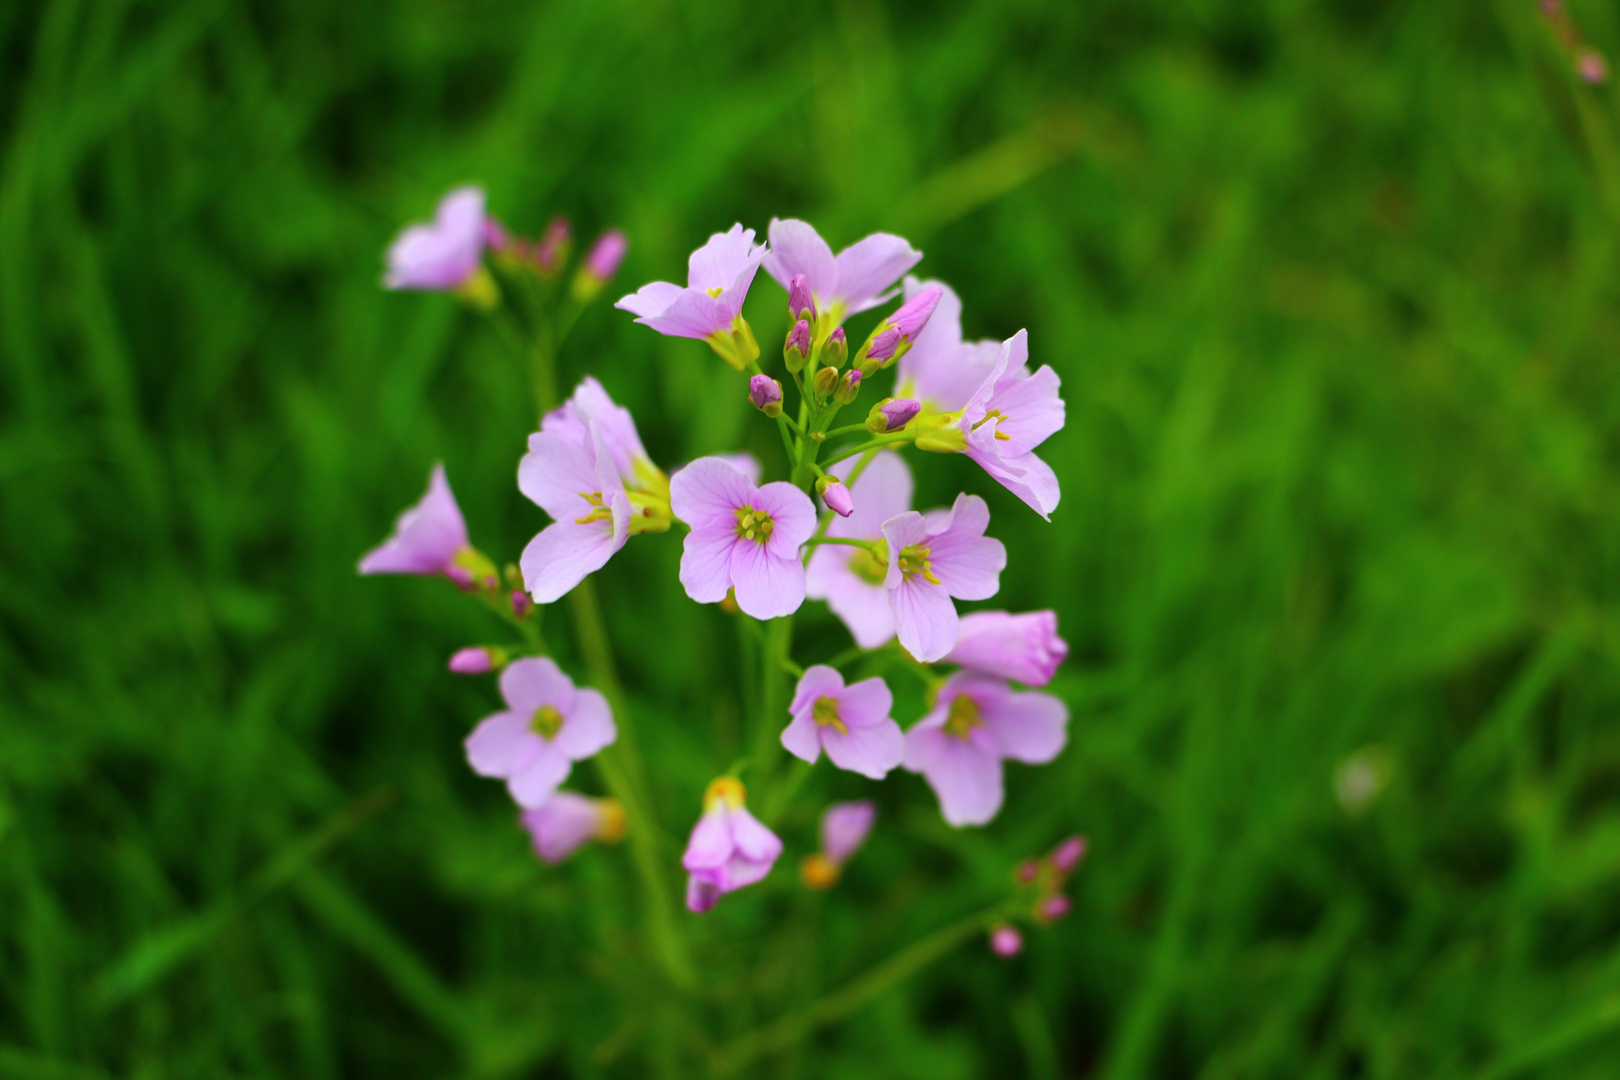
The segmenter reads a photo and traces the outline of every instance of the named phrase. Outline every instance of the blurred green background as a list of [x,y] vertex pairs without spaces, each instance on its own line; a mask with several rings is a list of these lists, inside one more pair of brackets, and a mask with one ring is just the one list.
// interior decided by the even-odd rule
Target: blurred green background
[[[1620,628],[1616,627],[1620,166],[1613,85],[1586,85],[1534,0],[896,3],[668,2],[21,0],[0,7],[0,1077],[639,1077],[670,1000],[641,957],[627,852],[597,847],[557,870],[533,859],[501,786],[470,775],[459,745],[494,688],[444,673],[446,655],[497,630],[442,582],[357,578],[353,568],[443,458],[480,547],[511,560],[545,517],[515,492],[514,465],[533,422],[521,373],[478,317],[448,298],[382,292],[381,251],[455,182],[482,181],[498,216],[529,234],[563,212],[583,237],[620,224],[633,247],[610,295],[683,274],[685,255],[715,229],[803,215],[839,247],[876,228],[906,234],[963,296],[970,337],[1030,331],[1033,356],[1062,374],[1070,423],[1045,449],[1065,488],[1050,526],[960,460],[917,461],[926,501],[984,493],[1012,557],[998,605],[1057,608],[1074,653],[1055,688],[1073,707],[1070,748],[1050,767],[1011,766],[1009,805],[987,829],[948,830],[919,778],[899,773],[879,787],[820,771],[771,882],[684,922],[704,967],[680,1059],[785,1011],[1000,894],[1013,862],[1078,829],[1093,839],[1070,916],[1003,963],[976,940],[755,1072],[775,1077],[1610,1078],[1620,1073]],[[682,834],[740,739],[733,626],[680,594],[675,534],[636,540],[598,577],[667,830]],[[637,328],[604,300],[587,313],[560,358],[565,385],[592,371],[633,411],[663,465],[744,443],[769,456],[775,438],[708,350]],[[834,893],[808,898],[793,883],[820,798],[878,791],[879,831]],[[769,357],[786,326],[780,291],[762,275],[747,309]],[[823,659],[847,642],[820,605],[806,606],[799,659]],[[1595,47],[1620,49],[1620,11],[1582,0],[1574,22]]]

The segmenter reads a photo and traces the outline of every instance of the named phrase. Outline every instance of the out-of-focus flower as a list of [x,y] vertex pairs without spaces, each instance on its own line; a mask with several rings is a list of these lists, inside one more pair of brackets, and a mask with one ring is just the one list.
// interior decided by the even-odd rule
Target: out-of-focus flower
[[718,233],[690,256],[688,284],[685,288],[668,282],[654,282],[619,300],[615,306],[637,315],[637,320],[664,335],[704,339],[730,364],[740,370],[758,357],[758,346],[739,311],[766,252],[765,246],[753,243],[754,232],[736,224],[727,233]]
[[413,224],[402,231],[389,249],[385,284],[390,289],[445,291],[461,288],[479,271],[487,236],[484,192],[479,187],[465,186],[451,191],[438,203],[433,222]]
[[1087,849],[1087,842],[1084,837],[1076,835],[1067,838],[1058,845],[1051,855],[1052,864],[1059,872],[1065,875],[1072,873],[1079,864]]
[[572,763],[592,756],[616,740],[616,730],[608,702],[598,690],[576,687],[549,657],[527,657],[512,662],[503,670],[498,684],[508,709],[487,716],[465,741],[468,760],[474,771],[483,776],[505,779],[514,799],[525,808],[537,808],[551,798],[570,771]]
[[812,665],[799,680],[789,709],[792,719],[781,735],[782,745],[793,755],[813,764],[824,749],[835,766],[879,780],[900,763],[904,735],[891,716],[893,695],[882,678],[874,677],[846,686],[841,673],[827,665]]
[[1005,545],[984,535],[990,517],[984,499],[963,493],[949,511],[932,511],[928,517],[913,510],[893,517],[883,524],[882,533],[887,546],[888,566],[885,580],[899,641],[919,662],[934,662],[946,656],[958,641],[959,621],[952,599],[981,600],[994,596],[999,587],[999,574],[1006,564]]
[[775,482],[757,486],[723,458],[702,458],[681,469],[671,480],[671,505],[675,516],[689,525],[680,566],[680,580],[690,598],[699,603],[719,603],[732,588],[740,610],[759,620],[793,614],[805,598],[805,572],[798,551],[816,530],[816,512],[808,496],[788,482]]
[[493,587],[497,580],[495,568],[485,557],[470,545],[465,523],[440,462],[433,467],[427,491],[419,502],[398,517],[393,534],[381,545],[366,554],[357,566],[360,574],[406,574],[427,576],[444,575],[466,589]]
[[1043,922],[1054,922],[1066,915],[1071,910],[1072,904],[1068,896],[1059,893],[1045,897],[1037,903],[1035,911],[1036,919]]
[[[887,574],[886,560],[878,558],[872,550],[845,545],[824,544],[816,546],[807,567],[807,595],[824,600],[848,628],[857,645],[864,649],[879,648],[895,635],[894,616],[885,582]],[[833,520],[826,531],[829,537],[875,542],[883,540],[883,523],[911,509],[913,481],[909,466],[897,453],[885,452],[874,457],[852,485],[845,485],[854,504],[850,516]],[[830,474],[846,480],[857,464],[850,458],[829,470]]]
[[844,318],[882,304],[894,295],[890,287],[923,256],[905,240],[891,234],[875,232],[835,255],[813,227],[799,219],[772,219],[768,232],[771,250],[764,263],[768,273],[792,295],[794,279],[802,275],[819,314],[836,327]]
[[923,774],[939,798],[943,817],[952,826],[977,825],[991,821],[1003,802],[1003,758],[1040,765],[1054,759],[1065,745],[1068,710],[1061,700],[1041,692],[1014,692],[1006,682],[963,671],[950,676],[941,688],[934,709],[906,732],[903,765],[907,770]]
[[1576,58],[1576,71],[1584,81],[1590,84],[1597,85],[1606,81],[1608,77],[1608,65],[1603,55],[1591,48],[1582,48]]
[[767,875],[782,851],[782,841],[745,808],[746,791],[738,780],[730,776],[717,778],[708,787],[703,800],[704,813],[692,831],[682,862],[689,875],[686,905],[694,912],[705,912],[713,908],[721,895],[757,882]]
[[575,299],[582,302],[593,298],[614,277],[628,249],[628,239],[621,230],[613,229],[602,234],[593,245],[577,271],[572,286],[572,291]]
[[996,955],[1005,958],[1010,958],[1020,953],[1024,944],[1022,936],[1016,928],[1006,924],[1002,924],[992,928],[989,937],[990,947]]
[[508,657],[506,650],[493,646],[474,646],[461,649],[451,656],[447,666],[452,673],[470,675],[485,674],[503,667],[507,663]]
[[1068,652],[1068,646],[1057,634],[1057,616],[1052,609],[1016,614],[999,611],[975,612],[962,617],[957,645],[944,657],[944,661],[1034,687],[1047,686]]
[[875,821],[876,807],[869,799],[831,804],[824,813],[821,823],[821,850],[805,857],[800,866],[801,879],[807,887],[818,889],[831,888],[841,875],[841,869],[864,843]]
[[556,864],[565,860],[591,839],[611,843],[623,838],[626,825],[626,817],[622,806],[613,799],[599,799],[559,790],[541,806],[524,811],[520,816],[521,823],[530,834],[536,853],[547,863]]

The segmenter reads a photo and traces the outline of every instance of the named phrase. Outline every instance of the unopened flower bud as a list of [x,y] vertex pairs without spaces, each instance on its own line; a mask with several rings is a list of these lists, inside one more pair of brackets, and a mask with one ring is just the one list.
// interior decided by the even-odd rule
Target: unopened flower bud
[[840,405],[847,405],[852,403],[858,395],[862,376],[860,370],[850,370],[840,380],[834,393],[834,400]]
[[917,292],[889,317],[887,323],[899,331],[900,336],[907,341],[914,341],[931,317],[938,305],[943,294],[943,287],[937,284],[930,284]]
[[899,399],[885,398],[872,408],[865,422],[866,428],[876,434],[883,434],[899,430],[904,427],[917,416],[921,409],[921,403],[914,399],[904,398]]
[[1025,885],[1034,883],[1038,876],[1040,867],[1038,860],[1031,858],[1026,858],[1020,862],[1015,872],[1015,879],[1018,884]]
[[989,940],[992,951],[998,956],[1005,958],[1011,958],[1021,952],[1023,948],[1023,939],[1020,933],[1010,925],[1003,924],[995,927],[991,930]]
[[890,326],[874,336],[863,360],[863,367],[869,362],[882,362],[894,357],[897,348],[901,342],[902,336],[900,328]]
[[513,589],[510,595],[510,601],[513,613],[519,619],[525,618],[535,606],[530,596],[524,591],[520,589]]
[[495,647],[474,646],[461,649],[451,656],[447,668],[453,673],[468,675],[485,674],[505,666],[508,658],[505,650]]
[[748,398],[751,404],[769,417],[773,418],[781,415],[783,394],[782,386],[778,381],[764,374],[756,374],[750,378]]
[[1052,863],[1061,873],[1068,874],[1079,864],[1087,849],[1087,842],[1083,836],[1071,836],[1063,841],[1052,853]]
[[816,306],[805,275],[799,274],[791,280],[789,288],[789,317],[796,320],[806,320],[813,323],[817,317]]
[[839,326],[833,330],[824,347],[824,358],[827,363],[835,367],[841,367],[848,356],[847,336],[843,327]]
[[1035,912],[1036,917],[1045,922],[1054,922],[1068,914],[1072,906],[1070,899],[1064,894],[1055,894],[1044,899],[1037,905]]
[[784,346],[784,361],[789,373],[795,373],[802,370],[812,348],[812,338],[809,323],[801,318],[788,333]]
[[827,508],[842,517],[848,518],[853,512],[854,506],[849,488],[838,477],[828,474],[818,479],[815,486],[818,494]]
[[558,217],[551,221],[534,250],[534,260],[541,272],[548,275],[555,272],[566,259],[571,240],[571,227],[566,218]]
[[817,396],[824,398],[832,394],[838,383],[838,371],[835,367],[825,366],[817,371],[812,382]]
[[628,247],[627,238],[621,230],[613,229],[602,234],[592,247],[575,276],[572,288],[575,299],[585,301],[597,294],[614,276],[623,259]]

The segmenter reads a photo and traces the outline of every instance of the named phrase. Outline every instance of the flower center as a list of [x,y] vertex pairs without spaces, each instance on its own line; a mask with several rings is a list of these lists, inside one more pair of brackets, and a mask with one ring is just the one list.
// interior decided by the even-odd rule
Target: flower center
[[1000,409],[989,409],[981,420],[973,425],[973,429],[975,430],[987,423],[995,421],[994,436],[997,440],[1010,441],[1011,437],[999,429],[999,422],[1008,418]]
[[534,713],[530,722],[530,730],[548,740],[555,736],[564,722],[564,717],[553,705],[541,705]]
[[888,551],[886,540],[879,539],[869,548],[855,548],[848,561],[848,568],[864,581],[875,586],[884,584],[887,574]]
[[574,519],[575,523],[586,524],[601,520],[612,520],[612,511],[606,507],[601,491],[587,493],[583,492],[578,493],[583,500],[594,508],[582,517]]
[[736,534],[739,538],[753,541],[762,545],[768,541],[774,529],[774,521],[769,513],[749,507],[741,507],[736,512],[737,523]]
[[706,789],[703,800],[704,813],[708,813],[722,806],[728,809],[737,809],[744,805],[746,790],[740,781],[730,776],[722,776],[712,781]]
[[913,545],[902,549],[898,561],[899,569],[907,579],[920,575],[927,582],[934,585],[941,585],[940,579],[932,572],[929,548],[917,545]]
[[946,734],[964,742],[968,740],[973,730],[983,726],[980,710],[975,702],[965,694],[959,694],[952,700],[943,729]]
[[835,729],[839,734],[848,735],[848,728],[840,717],[838,700],[828,696],[822,696],[815,701],[812,711],[813,720],[820,727],[830,727]]

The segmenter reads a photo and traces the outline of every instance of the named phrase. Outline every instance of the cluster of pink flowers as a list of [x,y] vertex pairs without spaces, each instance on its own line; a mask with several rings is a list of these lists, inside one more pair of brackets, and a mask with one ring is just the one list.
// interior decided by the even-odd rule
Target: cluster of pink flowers
[[[472,546],[442,467],[435,467],[427,495],[401,517],[393,536],[361,561],[360,572],[444,575],[522,627],[604,565],[635,536],[684,529],[679,584],[697,604],[733,603],[747,617],[765,621],[793,616],[808,599],[824,600],[869,662],[913,667],[928,682],[928,712],[903,730],[883,676],[848,681],[836,665],[782,663],[802,673],[781,722],[780,744],[791,756],[880,781],[897,767],[923,776],[951,826],[985,825],[1003,806],[1006,762],[1052,762],[1067,742],[1068,708],[1044,690],[1068,651],[1051,612],[957,611],[957,603],[994,598],[1008,558],[983,497],[963,492],[947,507],[919,511],[904,448],[967,458],[1047,520],[1060,501],[1057,477],[1035,451],[1065,423],[1058,377],[1047,365],[1031,371],[1024,330],[1000,342],[962,340],[960,299],[946,285],[905,276],[923,256],[901,237],[875,233],[837,253],[802,220],[771,220],[765,244],[739,223],[691,253],[685,286],[654,281],[616,303],[659,334],[701,340],[747,379],[742,393],[780,432],[789,453],[788,478],[763,483],[760,463],[745,455],[706,456],[667,473],[650,459],[631,415],[590,375],[563,404],[544,415],[516,469],[519,490],[552,518],[504,574]],[[466,740],[467,759],[477,774],[504,780],[543,859],[557,862],[591,839],[615,839],[627,826],[619,804],[560,789],[575,763],[610,747],[618,734],[607,698],[565,675],[532,634],[523,644],[472,646],[451,657],[451,670],[471,674],[497,671],[505,708],[484,719]],[[452,291],[483,305],[486,250],[536,274],[555,274],[568,238],[554,226],[538,243],[517,240],[485,213],[482,192],[467,187],[445,197],[434,223],[407,228],[389,253],[389,287]],[[748,809],[743,782],[729,773],[710,782],[683,857],[689,908],[707,912],[722,895],[766,878],[784,848],[781,839]],[[781,365],[800,396],[796,411],[786,408],[782,381],[765,372],[743,305],[760,267],[787,292],[789,321]],[[876,808],[867,800],[831,806],[823,820],[822,849],[800,865],[806,884],[827,888],[871,831]],[[861,423],[834,429],[832,419],[890,367],[896,368],[897,394],[874,403]],[[623,234],[609,233],[583,262],[579,275],[604,283],[625,253]],[[899,304],[853,349],[844,320],[898,298]]]

